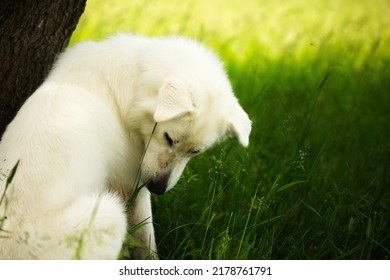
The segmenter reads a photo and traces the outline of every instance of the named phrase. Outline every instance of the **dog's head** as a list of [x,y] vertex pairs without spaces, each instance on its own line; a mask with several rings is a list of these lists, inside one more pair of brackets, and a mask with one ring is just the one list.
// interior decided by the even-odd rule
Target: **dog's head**
[[[142,62],[142,71],[138,77],[137,90],[143,93],[137,94],[137,103],[129,112],[143,118],[132,121],[140,134],[146,151],[141,166],[141,182],[147,185],[150,191],[157,194],[163,194],[176,184],[185,166],[189,159],[203,152],[218,142],[229,136],[235,136],[243,147],[248,145],[251,128],[251,121],[236,99],[222,63],[215,54],[194,41],[180,38],[171,38],[154,41],[154,47],[146,55],[140,58]],[[136,110],[139,114],[134,114]]]
[[191,84],[184,79],[176,78],[166,78],[158,90],[157,101],[153,115],[153,122],[157,123],[151,137],[150,125],[148,131],[143,132],[146,151],[142,165],[141,180],[147,185],[150,192],[158,194],[162,194],[173,187],[177,182],[185,166],[189,159],[205,151],[213,145],[228,136],[235,136],[242,146],[246,147],[249,142],[249,136],[251,129],[251,122],[233,94],[226,77],[225,86],[221,88],[215,87],[205,87],[205,85]]

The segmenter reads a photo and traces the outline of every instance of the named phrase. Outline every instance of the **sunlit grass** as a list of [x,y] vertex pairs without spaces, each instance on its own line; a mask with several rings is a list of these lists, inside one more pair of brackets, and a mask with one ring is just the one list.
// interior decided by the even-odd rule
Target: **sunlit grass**
[[163,0],[157,1],[89,0],[86,11],[72,39],[72,44],[85,39],[100,39],[120,31],[130,32],[153,36],[177,34],[196,38],[217,51],[224,60],[236,94],[253,121],[253,130],[249,149],[241,149],[233,139],[195,159],[190,163],[177,187],[162,197],[154,198],[156,232],[160,257],[167,259],[349,259],[390,258],[390,180],[390,69],[390,4],[387,0],[359,1],[325,1],[286,0],[278,1],[203,0],[193,1]]
[[370,52],[373,44],[377,41],[381,41],[378,52],[382,54],[386,52],[386,47],[389,42],[389,32],[390,18],[388,14],[390,4],[385,0],[366,1],[362,0],[355,1],[351,0],[343,1],[328,0],[320,1],[291,0],[273,1],[258,1],[252,0],[243,2],[239,0],[199,0],[195,1],[159,0],[149,1],[141,0],[129,2],[125,0],[117,0],[109,1],[96,0],[88,2],[87,8],[72,39],[72,43],[77,41],[89,39],[99,39],[120,31],[130,32],[154,36],[173,34],[179,34],[197,38],[220,49],[227,50],[239,59],[244,59],[247,51],[251,51],[255,47],[265,56],[269,59],[273,59],[289,57],[294,60],[312,58],[322,51],[332,47],[340,47],[344,51],[339,55],[358,54],[360,58],[356,62],[361,63],[361,56]]

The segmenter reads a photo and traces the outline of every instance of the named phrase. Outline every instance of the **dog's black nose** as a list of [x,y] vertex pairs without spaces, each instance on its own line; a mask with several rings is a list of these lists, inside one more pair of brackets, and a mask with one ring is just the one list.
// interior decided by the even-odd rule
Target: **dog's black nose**
[[165,176],[151,181],[147,186],[149,191],[152,193],[159,195],[161,195],[165,193],[167,189],[167,187],[169,176]]

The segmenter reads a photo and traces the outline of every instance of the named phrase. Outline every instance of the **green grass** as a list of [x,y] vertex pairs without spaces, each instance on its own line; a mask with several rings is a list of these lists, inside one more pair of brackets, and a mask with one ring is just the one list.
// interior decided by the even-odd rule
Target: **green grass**
[[153,197],[155,229],[160,257],[164,259],[390,259],[390,68],[390,4],[387,0],[357,1],[352,0],[304,1],[209,0],[191,1],[127,1],[123,0],[107,1],[89,0],[86,11],[72,39],[72,43],[87,39],[99,39],[119,31],[128,31],[148,35],[179,34],[196,38],[217,51],[226,63],[227,71],[241,103],[253,121],[253,130],[249,149],[243,149],[232,139],[191,161],[176,188],[161,197]]

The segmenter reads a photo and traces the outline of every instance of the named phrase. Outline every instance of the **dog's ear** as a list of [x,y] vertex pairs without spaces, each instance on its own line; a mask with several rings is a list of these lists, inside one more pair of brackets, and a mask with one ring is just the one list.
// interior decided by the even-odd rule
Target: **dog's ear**
[[251,130],[252,123],[247,114],[238,103],[237,101],[232,107],[231,113],[229,117],[229,133],[234,135],[238,140],[242,146],[247,147],[249,143],[249,137]]
[[154,113],[154,120],[157,122],[161,122],[170,120],[184,115],[193,112],[195,108],[193,102],[191,92],[189,88],[185,86],[183,82],[182,82],[177,79],[172,78],[165,80],[159,90],[158,97],[157,107]]

